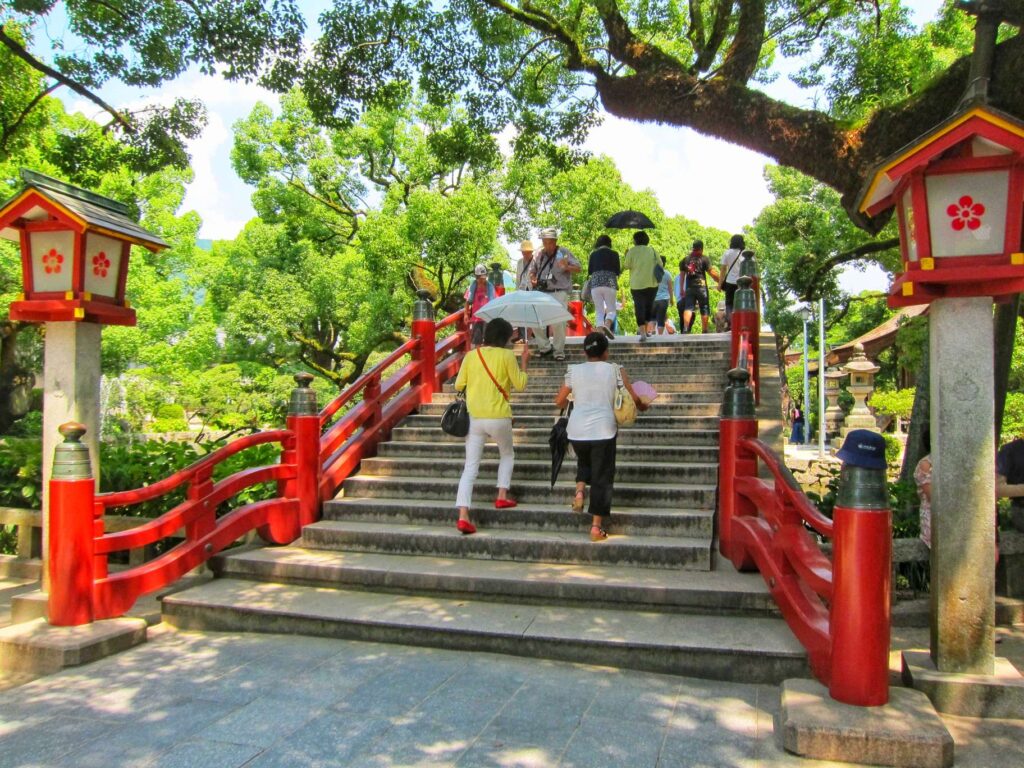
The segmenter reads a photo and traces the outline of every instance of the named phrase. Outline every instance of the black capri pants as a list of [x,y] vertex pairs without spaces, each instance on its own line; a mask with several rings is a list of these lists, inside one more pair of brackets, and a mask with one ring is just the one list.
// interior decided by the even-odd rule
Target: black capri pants
[[610,516],[615,473],[616,449],[616,436],[609,439],[592,441],[572,440],[572,445],[577,456],[577,467],[576,482],[583,482],[591,487],[590,499],[588,511],[589,514],[606,518]]
[[633,299],[635,316],[639,328],[654,320],[653,311],[653,305],[657,291],[657,287],[635,290],[631,290],[631,294]]

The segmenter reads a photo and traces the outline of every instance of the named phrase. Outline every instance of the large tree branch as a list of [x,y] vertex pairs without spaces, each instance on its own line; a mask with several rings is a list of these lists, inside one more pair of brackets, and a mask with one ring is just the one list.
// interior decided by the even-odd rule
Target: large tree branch
[[[819,285],[823,277],[834,268],[843,264],[859,260],[863,257],[885,252],[900,246],[898,237],[877,241],[872,241],[840,253],[835,254],[817,264],[809,276],[805,278],[801,277],[799,281],[807,287],[800,299],[805,302],[810,302],[814,297],[813,293],[814,287]],[[810,266],[809,259],[804,259],[794,265],[793,272],[802,274]]]
[[737,83],[744,84],[752,77],[756,69],[765,38],[766,14],[766,3],[762,0],[739,0],[739,15],[737,30],[722,66],[717,75]]
[[521,8],[503,0],[481,0],[487,5],[541,33],[552,37],[566,48],[566,67],[574,71],[587,71],[597,76],[604,74],[602,67],[585,49],[580,40],[576,38],[553,16],[535,7],[527,0],[523,4]]
[[733,7],[733,0],[719,0],[716,6],[716,12],[711,31],[703,48],[699,52],[690,69],[690,73],[695,75],[708,70],[712,67],[716,57],[727,36]]
[[594,6],[601,17],[608,39],[608,49],[616,59],[637,71],[675,70],[680,68],[680,62],[657,47],[638,38],[629,26],[619,10],[616,0],[595,0]]
[[124,115],[87,88],[65,76],[60,72],[34,57],[16,40],[7,35],[4,27],[0,24],[0,43],[6,47],[15,55],[31,67],[53,79],[92,102],[108,113],[126,132],[134,134],[135,128],[131,121]]

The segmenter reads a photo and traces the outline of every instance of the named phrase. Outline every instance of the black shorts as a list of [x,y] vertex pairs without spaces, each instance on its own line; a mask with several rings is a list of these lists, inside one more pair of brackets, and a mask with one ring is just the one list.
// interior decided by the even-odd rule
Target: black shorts
[[709,315],[709,296],[706,287],[698,289],[687,289],[684,299],[684,310],[691,311],[699,305],[700,315]]

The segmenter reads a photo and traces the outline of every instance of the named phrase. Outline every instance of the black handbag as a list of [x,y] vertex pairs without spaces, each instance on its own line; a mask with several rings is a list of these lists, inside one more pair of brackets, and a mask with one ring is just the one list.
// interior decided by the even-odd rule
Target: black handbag
[[447,406],[441,418],[441,430],[447,434],[458,437],[464,437],[468,434],[470,421],[469,415],[464,393],[458,393],[456,399]]

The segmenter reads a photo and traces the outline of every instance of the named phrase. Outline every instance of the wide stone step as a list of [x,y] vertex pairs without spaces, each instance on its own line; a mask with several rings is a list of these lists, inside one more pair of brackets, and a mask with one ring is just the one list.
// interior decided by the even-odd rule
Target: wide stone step
[[[454,504],[459,478],[427,478],[409,475],[378,477],[360,474],[346,479],[341,489],[344,498],[381,498],[404,499],[411,505],[422,499],[449,500]],[[715,485],[656,484],[616,482],[614,490],[612,512],[618,507],[650,506],[671,509],[713,509],[715,504]],[[571,468],[564,468],[558,483],[553,489],[548,481],[524,480],[513,476],[510,494],[522,504],[571,504],[575,489]],[[494,479],[478,477],[473,492],[476,499],[493,499],[495,492]]]
[[[694,387],[688,391],[670,391],[691,385],[668,384],[657,386],[658,396],[653,407],[659,408],[664,405],[690,403],[706,403],[720,404],[723,398],[721,392],[708,390],[702,387]],[[529,387],[521,392],[512,391],[510,401],[514,404],[520,403],[533,404],[551,404],[559,387],[554,385],[550,387]],[[446,404],[451,402],[456,396],[455,390],[434,393],[433,404]]]
[[[377,499],[342,498],[324,502],[323,517],[329,520],[417,525],[433,525],[445,527],[453,525],[457,514],[452,500],[418,500],[414,505],[403,499]],[[480,528],[572,532],[589,529],[591,516],[573,512],[567,504],[521,504],[515,508],[497,510],[493,506],[493,493],[485,498],[479,498],[472,508],[472,518]],[[714,533],[714,511],[709,509],[699,510],[674,510],[651,508],[615,507],[611,532],[633,535],[671,536],[711,539]]]
[[[660,415],[657,409],[653,408],[647,412],[638,414],[635,426],[619,429],[619,440],[624,433],[633,429],[648,430],[705,430],[714,434],[716,442],[719,429],[719,419],[717,415]],[[549,432],[559,412],[552,404],[550,413],[541,414],[533,413],[524,414],[513,411],[513,428],[546,428]],[[410,416],[402,421],[402,426],[432,428],[440,432],[440,417],[445,408],[427,405],[420,408],[431,409],[428,413]]]
[[[678,403],[664,404],[656,402],[647,411],[638,415],[646,419],[662,417],[710,417],[716,420],[721,410],[721,403]],[[547,402],[542,401],[530,403],[513,401],[512,408],[513,418],[521,416],[557,416],[561,411],[549,398]],[[434,416],[440,418],[447,406],[445,403],[432,403],[420,406],[419,414],[423,416]]]
[[679,568],[704,571],[711,570],[711,539],[617,535],[597,544],[589,540],[589,527],[582,515],[579,533],[478,528],[477,534],[466,536],[456,530],[454,516],[449,526],[386,524],[325,520],[304,527],[299,545],[311,548],[485,559],[542,562],[627,565],[645,568]]
[[[636,426],[620,429],[617,438],[617,451],[621,451],[624,447],[661,445],[665,446],[682,445],[691,447],[704,446],[718,446],[719,440],[717,422],[713,428],[687,429],[647,428]],[[414,423],[407,419],[399,426],[392,430],[391,439],[392,443],[409,441],[416,442],[428,441],[440,444],[451,444],[464,445],[465,438],[450,436],[441,431],[439,418],[432,417]],[[513,428],[513,436],[516,446],[538,444],[547,445],[553,419],[546,419],[546,426]]]
[[465,559],[308,549],[292,546],[261,548],[217,556],[210,564],[217,576],[337,588],[356,587],[375,590],[452,597],[525,602],[694,613],[777,616],[778,611],[760,574],[737,573],[728,562],[713,572],[636,568],[626,566],[565,564]]
[[591,607],[550,606],[375,593],[233,579],[218,579],[163,599],[164,620],[178,628],[212,631],[252,631],[296,634],[409,644],[572,661],[724,680],[775,684],[792,677],[805,677],[809,674],[806,655],[782,620],[770,618],[703,616],[637,611],[595,610]]
[[[667,482],[687,484],[714,484],[717,480],[718,465],[711,463],[700,464],[666,463],[654,468],[651,464],[616,460],[615,483]],[[379,457],[362,459],[361,474],[383,477],[392,476],[412,476],[436,478],[461,478],[465,463],[463,458],[445,457]],[[543,481],[551,475],[551,460],[530,460],[516,458],[513,479]],[[480,475],[485,479],[496,478],[498,469],[498,459],[485,458],[480,465]],[[575,472],[571,463],[562,467],[570,478]]]
[[[719,389],[728,383],[726,368],[702,369],[686,364],[673,367],[666,367],[626,366],[627,375],[632,379],[642,379],[654,384],[667,384],[680,383],[712,389]],[[558,382],[563,381],[568,366],[563,363],[545,367],[534,367],[532,359],[527,369],[528,383],[533,381]]]
[[[625,444],[617,442],[616,461],[628,462],[669,463],[717,463],[719,452],[717,444],[701,445],[684,445],[642,443],[638,444]],[[462,438],[458,442],[422,441],[400,438],[393,434],[394,440],[378,445],[378,457],[412,457],[463,458],[466,452]],[[548,433],[538,433],[534,442],[527,442],[523,439],[515,439],[516,460],[550,460],[550,448],[547,442]],[[499,454],[496,444],[487,444],[484,448],[484,458],[497,458]],[[574,454],[570,445],[567,461]]]

